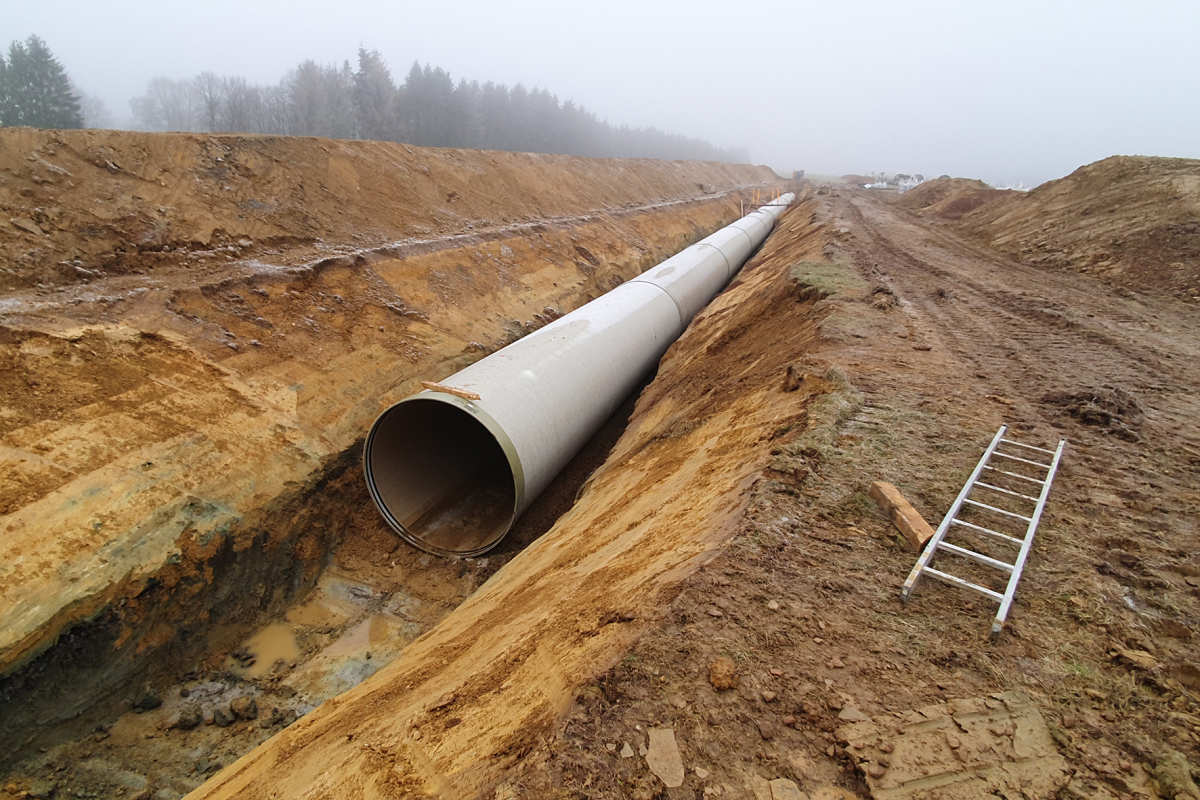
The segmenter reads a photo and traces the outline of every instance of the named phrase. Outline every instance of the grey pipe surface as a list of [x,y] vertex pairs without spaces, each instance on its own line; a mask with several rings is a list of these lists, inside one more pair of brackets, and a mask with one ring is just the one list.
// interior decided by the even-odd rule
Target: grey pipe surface
[[369,491],[388,524],[415,547],[439,555],[466,557],[480,555],[498,544],[518,517],[580,449],[657,362],[695,316],[717,295],[771,231],[778,216],[795,198],[789,193],[707,237],[608,293],[445,379],[442,384],[480,396],[475,400],[428,389],[392,405],[379,416],[367,435],[364,450],[364,470]]

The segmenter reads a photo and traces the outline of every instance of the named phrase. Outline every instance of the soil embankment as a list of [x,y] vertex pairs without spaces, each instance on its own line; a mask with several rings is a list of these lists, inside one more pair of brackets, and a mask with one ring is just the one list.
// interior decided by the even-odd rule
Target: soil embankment
[[1200,298],[1200,160],[1169,158],[1115,156],[1082,167],[1065,177],[1044,184],[1027,193],[1015,193],[991,200],[960,219],[959,229],[1007,256],[1027,264],[1095,276],[1113,285],[1136,291],[1164,292],[1179,297]]
[[[903,210],[878,192],[840,189],[818,197],[811,217],[789,216],[770,241],[778,246],[799,223],[814,225],[802,248],[779,248],[773,261],[820,294],[821,338],[796,364],[808,374],[845,376],[832,407],[815,404],[800,438],[760,442],[775,468],[757,483],[730,545],[688,580],[664,616],[611,670],[578,691],[562,722],[507,775],[499,797],[661,797],[664,793],[748,800],[800,792],[813,799],[1015,796],[1038,798],[1176,797],[1200,759],[1200,556],[1200,429],[1197,397],[1200,329],[1193,305],[1154,293],[1131,293],[1012,260]],[[941,519],[1001,423],[1017,441],[1050,449],[1066,437],[1066,450],[1003,634],[987,640],[995,603],[926,578],[906,607],[899,592],[916,559],[867,493],[872,480],[893,482],[933,525]],[[683,786],[667,791],[647,762],[650,729],[672,729]],[[952,573],[995,582],[1002,573],[969,572],[970,562],[942,554],[936,563]],[[1007,561],[1016,550],[968,536],[957,541]]]
[[956,221],[972,211],[986,204],[1016,193],[1010,190],[997,190],[980,180],[957,178],[946,178],[927,181],[900,195],[896,202],[900,206],[915,211],[923,216]]
[[570,156],[424,148],[384,142],[341,141],[296,137],[6,129],[0,137],[0,288],[61,286],[113,275],[223,274],[232,260],[257,259],[275,266],[309,263],[318,258],[483,231],[477,229],[509,226],[690,198],[776,177],[766,169],[717,163],[575,158]]
[[0,235],[9,292],[0,299],[0,498],[0,706],[0,737],[9,753],[44,733],[124,706],[178,665],[237,637],[311,589],[334,547],[353,526],[358,442],[380,408],[604,292],[733,219],[739,202],[726,191],[774,178],[765,168],[421,149],[392,144],[255,137],[6,130],[0,133],[0,207],[13,220]]

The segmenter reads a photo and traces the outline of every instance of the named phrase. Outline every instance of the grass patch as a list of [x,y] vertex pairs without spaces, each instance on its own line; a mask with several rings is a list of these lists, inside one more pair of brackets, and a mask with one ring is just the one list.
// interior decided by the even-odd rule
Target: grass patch
[[798,283],[812,287],[825,297],[840,295],[853,296],[861,296],[867,293],[869,286],[850,265],[839,262],[818,262],[802,261],[792,266],[789,271],[790,277]]
[[831,390],[821,395],[808,410],[806,431],[782,448],[784,454],[793,457],[800,456],[824,460],[841,452],[836,444],[838,435],[843,425],[861,410],[863,402],[862,395],[847,380],[843,372],[835,367],[829,367],[822,377],[832,385]]

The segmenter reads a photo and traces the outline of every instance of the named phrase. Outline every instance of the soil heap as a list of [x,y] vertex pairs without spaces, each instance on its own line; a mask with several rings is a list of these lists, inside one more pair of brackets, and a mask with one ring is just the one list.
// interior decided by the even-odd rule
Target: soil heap
[[1174,158],[1115,156],[1082,167],[1062,179],[1050,181],[1025,194],[1011,194],[984,205],[961,219],[961,229],[1005,254],[1029,264],[1093,274],[1126,288],[1163,291],[1179,296],[1200,296],[1200,160]]
[[959,178],[941,178],[925,182],[900,196],[896,203],[924,216],[952,220],[958,220],[968,213],[986,204],[1015,193],[1008,190],[998,190],[979,180]]

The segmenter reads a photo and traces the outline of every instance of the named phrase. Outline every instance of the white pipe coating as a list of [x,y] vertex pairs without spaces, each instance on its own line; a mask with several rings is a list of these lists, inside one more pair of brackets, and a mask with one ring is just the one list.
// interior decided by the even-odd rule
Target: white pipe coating
[[466,557],[482,554],[500,542],[517,518],[579,450],[658,361],[696,315],[722,289],[773,228],[777,218],[795,197],[789,193],[735,222],[595,300],[445,379],[443,384],[481,397],[474,401],[444,392],[427,390],[400,401],[383,412],[370,429],[364,446],[364,469],[369,491],[389,525],[416,547],[438,555]]

